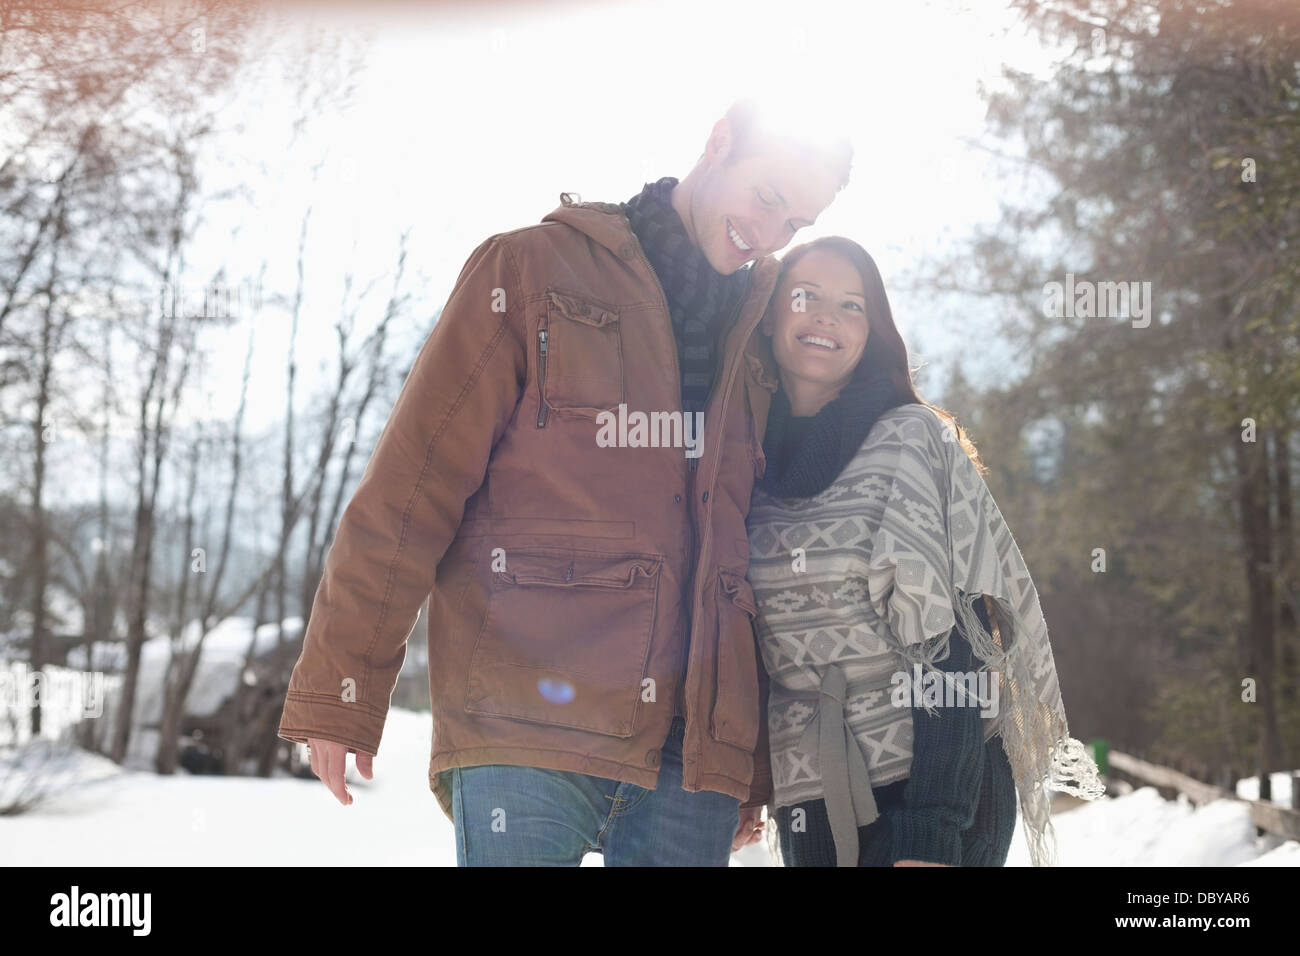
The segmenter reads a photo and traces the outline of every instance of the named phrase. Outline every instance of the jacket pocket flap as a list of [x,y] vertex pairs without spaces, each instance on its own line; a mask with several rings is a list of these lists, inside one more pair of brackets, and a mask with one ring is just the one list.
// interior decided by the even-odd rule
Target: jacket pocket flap
[[744,576],[727,569],[719,569],[719,579],[723,592],[738,606],[747,612],[753,619],[757,614],[756,601],[752,587]]
[[612,554],[561,549],[547,550],[523,550],[506,548],[504,570],[497,573],[502,581],[522,586],[632,588],[657,574],[661,566],[661,558],[650,555]]
[[553,312],[575,321],[595,327],[603,327],[619,320],[618,312],[599,303],[573,295],[548,289],[547,295]]

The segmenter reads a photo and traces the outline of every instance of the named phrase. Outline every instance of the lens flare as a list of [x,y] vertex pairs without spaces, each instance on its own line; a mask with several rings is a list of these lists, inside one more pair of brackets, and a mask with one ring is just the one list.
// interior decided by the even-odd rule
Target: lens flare
[[576,694],[574,687],[567,681],[549,678],[544,678],[538,681],[538,689],[541,696],[549,702],[557,704],[566,704],[572,702]]

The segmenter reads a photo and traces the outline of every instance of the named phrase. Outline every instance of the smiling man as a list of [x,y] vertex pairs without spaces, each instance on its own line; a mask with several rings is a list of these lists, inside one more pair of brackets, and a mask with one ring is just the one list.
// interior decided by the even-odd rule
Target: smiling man
[[[819,130],[776,128],[750,103],[739,103],[717,122],[695,167],[681,180],[662,178],[622,204],[580,203],[568,197],[539,224],[491,237],[472,253],[412,369],[336,533],[289,688],[279,734],[309,744],[314,771],[346,806],[346,753],[369,779],[407,639],[426,596],[433,735],[429,781],[442,809],[454,820],[459,865],[577,865],[588,850],[602,851],[607,865],[726,865],[733,845],[753,838],[757,812],[771,792],[760,672],[751,626],[756,605],[746,577],[749,549],[744,521],[754,480],[764,467],[761,440],[776,376],[755,332],[780,270],[772,256],[815,219],[847,182],[852,149]],[[678,413],[700,422],[692,455],[664,444],[598,441],[599,422],[622,407],[648,416]]]

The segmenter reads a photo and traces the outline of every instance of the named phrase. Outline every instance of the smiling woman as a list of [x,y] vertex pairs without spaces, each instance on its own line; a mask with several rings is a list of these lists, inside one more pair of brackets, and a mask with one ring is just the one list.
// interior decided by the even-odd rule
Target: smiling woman
[[813,414],[848,383],[860,359],[870,333],[863,279],[853,263],[828,248],[815,248],[801,256],[788,268],[775,297],[770,324],[774,352],[793,413],[799,417]]
[[[1068,734],[1045,627],[1028,571],[977,470],[978,457],[951,415],[921,400],[911,380],[908,358],[874,260],[852,240],[832,236],[797,247],[787,257],[763,323],[779,368],[781,388],[773,398],[764,443],[767,467],[750,503],[750,576],[758,609],[755,623],[769,684],[768,719],[774,799],[782,856],[794,866],[1003,865],[1014,829],[1018,785],[1032,861],[1050,860],[1049,810],[1040,783],[1050,773],[1062,788],[1089,798],[1100,794],[1094,769]],[[894,675],[911,668],[983,688],[1004,673],[1011,699],[1007,708],[985,707],[984,696],[955,698],[942,715],[928,712],[944,700],[902,701],[890,691]]]
[[781,380],[780,400],[772,410],[784,409],[796,417],[812,416],[844,392],[848,402],[870,413],[870,420],[887,408],[906,403],[926,404],[943,420],[976,466],[982,468],[976,449],[955,419],[945,410],[923,401],[913,383],[906,344],[898,331],[880,273],[873,258],[857,243],[842,237],[824,237],[791,249],[782,259],[782,275],[761,325],[762,334],[770,337]]

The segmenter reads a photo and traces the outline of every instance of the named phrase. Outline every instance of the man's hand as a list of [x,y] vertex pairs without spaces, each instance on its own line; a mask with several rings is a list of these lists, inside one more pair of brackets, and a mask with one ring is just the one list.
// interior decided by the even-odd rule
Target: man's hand
[[762,819],[762,806],[741,809],[738,828],[732,844],[733,852],[758,841],[763,833],[764,823]]
[[[308,744],[311,768],[316,775],[344,806],[351,805],[353,799],[345,783],[347,755],[351,751],[343,744],[333,741],[308,737]],[[366,780],[373,779],[373,755],[362,753],[355,753],[355,763],[358,771]]]

